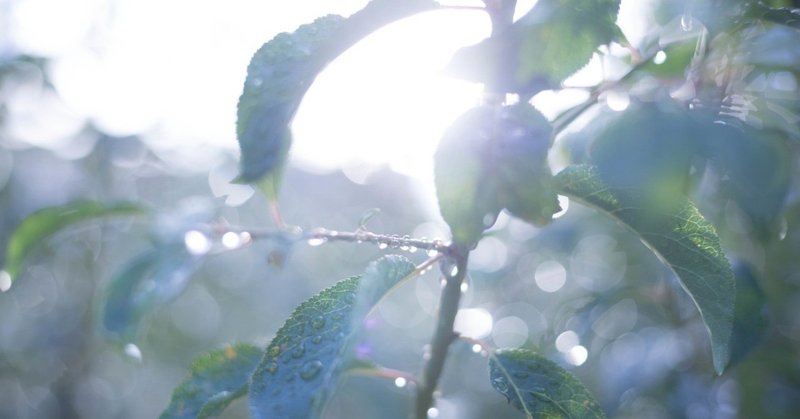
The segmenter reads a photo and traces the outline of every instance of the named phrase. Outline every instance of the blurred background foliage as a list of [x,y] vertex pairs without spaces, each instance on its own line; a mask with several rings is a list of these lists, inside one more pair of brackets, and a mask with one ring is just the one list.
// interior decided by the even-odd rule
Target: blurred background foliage
[[[546,228],[535,228],[503,213],[472,255],[460,329],[503,347],[528,346],[567,366],[585,382],[611,418],[791,418],[800,410],[800,190],[798,175],[800,35],[796,26],[764,22],[743,29],[722,21],[727,14],[703,7],[723,2],[732,14],[741,2],[655,1],[650,4],[663,39],[671,25],[706,25],[711,53],[702,69],[691,64],[699,37],[695,34],[669,44],[661,64],[647,64],[627,78],[625,88],[611,91],[562,132],[551,154],[554,165],[596,158],[629,178],[647,182],[654,166],[641,164],[644,159],[662,155],[656,174],[673,188],[692,194],[705,216],[716,226],[737,273],[739,303],[759,307],[764,317],[738,319],[733,339],[741,339],[741,362],[717,378],[713,371],[707,334],[696,310],[671,273],[633,234],[596,212],[562,201],[568,211]],[[272,227],[265,199],[245,187],[227,184],[236,172],[233,130],[223,135],[229,146],[191,140],[204,134],[182,131],[183,145],[172,144],[169,124],[159,123],[158,112],[174,104],[160,102],[157,88],[137,97],[136,86],[112,92],[121,100],[143,100],[152,105],[153,121],[143,108],[100,109],[105,103],[82,104],[63,77],[89,77],[93,74],[63,72],[71,50],[58,43],[35,44],[26,34],[30,10],[53,2],[11,0],[0,3],[0,248],[4,248],[14,227],[36,210],[85,198],[105,202],[133,201],[147,209],[146,214],[80,224],[42,242],[26,261],[18,281],[0,296],[0,418],[151,418],[161,413],[194,357],[230,342],[254,342],[264,347],[295,305],[337,280],[363,271],[368,262],[386,252],[370,245],[331,243],[319,246],[271,240],[225,252],[218,232],[227,226]],[[421,181],[383,166],[355,176],[353,170],[320,171],[290,164],[280,200],[282,211],[290,224],[353,231],[369,208],[382,209],[367,226],[378,233],[447,238],[448,231],[419,190]],[[381,365],[418,372],[433,324],[440,279],[433,273],[406,285],[380,303],[367,322],[370,355]],[[134,259],[154,250],[168,260],[191,260],[182,289],[156,289],[154,294],[170,303],[152,304],[136,330],[120,330],[102,319],[103,303],[114,295],[108,284]],[[491,418],[520,416],[489,386],[487,363],[466,344],[454,345],[441,388],[440,418]],[[356,376],[347,379],[331,401],[330,417],[405,417],[412,391],[387,382]],[[76,36],[75,44],[94,51],[98,37],[121,13],[118,2],[96,2],[80,37],[52,26],[47,38]],[[720,103],[720,108],[695,110],[728,117],[729,125],[704,125],[688,116],[675,116],[665,92],[698,98],[697,104]],[[216,104],[231,121],[248,55],[232,61],[242,78],[219,82],[235,85],[230,101]],[[648,140],[699,129],[707,130],[702,142],[689,144]],[[644,37],[635,45],[646,58],[662,50],[657,38]],[[217,107],[191,111],[189,121],[218,118]],[[218,81],[206,80],[181,93],[201,97]],[[186,232],[197,232],[210,248],[194,253]],[[167,79],[182,77],[166,69],[177,53],[147,71],[164,71]],[[246,404],[238,401],[223,417],[247,417]],[[687,70],[699,81],[686,91]],[[788,1],[772,1],[771,6],[800,7]],[[224,38],[230,25],[211,33]],[[424,254],[407,255],[421,262]]]

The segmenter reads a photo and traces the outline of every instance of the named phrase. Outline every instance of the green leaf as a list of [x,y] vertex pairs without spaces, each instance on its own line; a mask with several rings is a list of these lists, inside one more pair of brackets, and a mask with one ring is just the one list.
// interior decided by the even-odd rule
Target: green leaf
[[604,414],[593,397],[580,381],[573,375],[553,362],[532,351],[524,349],[497,350],[489,359],[490,373],[490,381],[495,390],[502,394],[518,409],[525,413],[528,418],[545,418],[549,419],[566,418],[605,418]]
[[742,360],[764,340],[769,322],[768,318],[766,297],[758,282],[754,268],[744,261],[736,261],[733,268],[736,278],[736,294],[735,315],[731,343],[731,364],[736,363]]
[[403,257],[390,255],[373,262],[361,277],[353,277],[343,280],[314,296],[297,307],[277,333],[252,377],[250,387],[250,402],[251,412],[255,418],[284,419],[319,417],[332,387],[348,364],[357,341],[358,331],[369,309],[375,304],[396,284],[414,272],[414,265]]
[[273,198],[277,191],[291,141],[290,123],[296,112],[304,95],[316,77],[328,63],[361,39],[388,23],[436,7],[435,3],[428,0],[374,0],[363,9],[349,18],[333,15],[321,17],[310,24],[302,25],[294,33],[281,33],[265,44],[255,53],[249,65],[242,95],[239,100],[237,114],[237,137],[241,151],[241,171],[238,182],[257,182]]
[[721,247],[715,230],[690,201],[684,200],[680,206],[668,211],[661,211],[647,204],[642,191],[637,189],[613,189],[603,183],[596,168],[589,166],[570,166],[555,176],[559,192],[603,211],[630,227],[676,274],[683,287],[694,301],[709,331],[715,370],[721,374],[730,359],[730,345],[733,323],[736,293],[734,276],[729,263]]
[[620,34],[615,22],[619,6],[619,0],[540,0],[527,14],[513,24],[511,28],[472,46],[464,48],[457,52],[448,66],[448,70],[451,74],[468,80],[492,85],[507,92],[518,93],[526,97],[549,88],[576,72],[588,62],[593,52],[601,45],[607,44]]
[[169,405],[160,417],[161,419],[202,418],[217,416],[234,400],[246,394],[250,377],[264,353],[262,349],[246,344],[237,344],[204,355],[195,360],[188,377],[174,390]]
[[189,254],[181,243],[180,245],[164,245],[148,250],[129,261],[112,279],[107,287],[103,310],[103,324],[106,332],[121,340],[134,340],[140,317],[154,306],[171,300],[179,295],[185,288],[194,272],[198,269],[202,261],[202,257]]
[[11,234],[6,248],[4,269],[13,281],[20,273],[24,260],[36,247],[50,236],[69,226],[85,221],[102,217],[134,215],[143,212],[142,208],[136,204],[124,202],[112,203],[106,203],[82,200],[73,202],[62,206],[46,208],[38,211],[30,215],[21,222]]
[[549,124],[540,113],[527,103],[507,107],[493,106],[481,106],[468,111],[457,120],[445,133],[435,156],[435,179],[440,209],[443,217],[450,226],[454,241],[469,247],[479,240],[483,231],[493,223],[500,210],[506,208],[516,216],[538,225],[546,224],[558,209],[557,196],[552,187],[552,175],[546,161],[547,152],[551,144],[550,137],[551,129]]

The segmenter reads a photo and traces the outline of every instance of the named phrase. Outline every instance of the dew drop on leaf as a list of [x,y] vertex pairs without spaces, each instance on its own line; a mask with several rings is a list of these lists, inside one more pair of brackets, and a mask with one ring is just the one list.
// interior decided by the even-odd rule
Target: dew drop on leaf
[[317,360],[313,360],[303,365],[301,369],[299,374],[302,379],[308,381],[314,378],[319,374],[321,370],[323,365],[321,361]]
[[267,366],[267,368],[266,368],[269,373],[273,375],[278,371],[278,365],[276,362],[272,361]]
[[140,348],[136,345],[132,343],[129,343],[124,346],[124,353],[128,356],[138,361],[142,361],[142,354]]
[[326,240],[325,238],[312,238],[307,241],[308,245],[315,247],[323,244],[327,241]]
[[378,248],[382,250],[387,249],[389,247],[388,243],[382,242],[380,244],[379,242]]
[[317,316],[312,319],[310,323],[312,328],[318,330],[324,328],[325,324],[325,318],[322,316]]
[[292,353],[292,357],[296,359],[298,359],[304,356],[305,354],[305,345],[302,341],[294,350]]

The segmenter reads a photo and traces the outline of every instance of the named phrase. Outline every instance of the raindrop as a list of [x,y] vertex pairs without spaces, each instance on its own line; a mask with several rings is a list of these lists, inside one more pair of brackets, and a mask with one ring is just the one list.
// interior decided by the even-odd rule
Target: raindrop
[[292,357],[296,359],[298,359],[304,356],[305,354],[305,345],[302,341],[292,353]]
[[278,346],[273,346],[268,349],[268,353],[271,357],[275,358],[280,355],[281,351],[280,347]]
[[274,375],[278,370],[279,366],[276,362],[272,361],[271,362],[267,364],[266,370],[271,374]]
[[223,246],[229,249],[236,249],[242,245],[242,238],[239,233],[231,232],[227,232],[221,237],[221,242]]
[[389,247],[388,243],[382,242],[381,241],[378,245],[378,248],[382,250],[387,249]]
[[[786,218],[785,217],[781,219],[778,236],[780,240],[784,240],[788,233],[788,222]],[[4,290],[6,289],[2,289],[2,274],[0,274],[0,290],[6,291]],[[10,282],[9,285],[10,287]]]
[[129,343],[124,346],[124,353],[128,356],[138,361],[142,361],[142,354],[140,348],[136,345],[132,343]]
[[427,414],[428,418],[437,418],[439,415],[439,411],[436,407],[432,407],[428,409]]
[[441,278],[440,282],[440,286],[442,289],[446,287],[447,283],[447,280],[445,278]]
[[301,369],[299,374],[301,379],[308,381],[318,376],[321,370],[323,365],[321,361],[317,360],[313,360],[303,365]]
[[5,292],[9,290],[12,284],[12,280],[10,275],[7,271],[3,270],[1,271],[0,272],[0,292]]
[[662,50],[663,51],[658,51],[655,55],[653,59],[653,63],[657,65],[663,64],[666,60],[667,56],[665,52]]
[[411,253],[416,253],[418,250],[419,249],[415,246],[409,246],[408,248],[408,252]]
[[462,293],[466,293],[469,289],[470,287],[468,283],[466,282],[462,282],[460,286],[460,290]]
[[630,97],[626,93],[614,91],[610,91],[606,97],[606,102],[609,108],[613,110],[618,112],[626,110],[630,104]]
[[399,388],[402,388],[406,386],[407,384],[407,379],[403,377],[397,377],[394,381],[395,386]]
[[480,344],[473,344],[472,348],[471,349],[473,353],[477,353],[481,352],[482,348]]
[[588,355],[588,351],[583,345],[577,345],[572,347],[566,355],[566,361],[573,365],[579,366],[586,362]]
[[203,255],[209,252],[212,246],[210,241],[204,233],[196,230],[190,230],[184,234],[184,243],[188,252],[193,255]]
[[322,238],[312,238],[307,241],[308,245],[315,247],[324,244],[327,240],[328,239]]
[[252,236],[249,232],[245,231],[239,234],[239,236],[241,244],[247,244],[251,242],[252,240]]
[[455,265],[454,265],[450,268],[449,272],[449,274],[451,277],[455,277],[459,272],[458,267]]
[[322,316],[317,316],[312,319],[310,323],[311,327],[318,330],[323,328],[325,325],[325,318]]
[[687,32],[692,30],[693,28],[693,20],[692,16],[688,14],[685,14],[681,16],[680,22],[681,28],[682,30]]

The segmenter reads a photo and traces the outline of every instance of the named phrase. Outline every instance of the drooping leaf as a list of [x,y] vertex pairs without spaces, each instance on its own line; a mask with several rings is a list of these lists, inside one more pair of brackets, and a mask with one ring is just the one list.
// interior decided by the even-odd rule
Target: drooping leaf
[[572,374],[556,364],[532,351],[524,349],[509,349],[496,351],[489,359],[490,373],[490,380],[494,389],[506,397],[516,408],[525,413],[529,419],[545,418],[550,419],[605,418],[604,414],[593,397],[580,381]]
[[250,387],[250,405],[252,415],[256,418],[283,419],[318,418],[327,398],[327,393],[343,371],[351,358],[358,331],[368,310],[391,288],[414,271],[414,265],[403,257],[390,255],[373,262],[361,277],[353,277],[343,280],[314,296],[297,307],[273,339],[252,377]]
[[457,120],[445,133],[435,156],[435,181],[441,214],[450,226],[455,242],[470,246],[478,241],[483,231],[493,223],[500,210],[506,208],[515,215],[538,225],[547,223],[558,209],[557,196],[551,185],[552,175],[546,161],[547,152],[550,146],[550,126],[541,114],[527,103],[507,107],[493,106],[481,106],[468,111]]
[[161,415],[161,419],[198,418],[205,418],[219,415],[233,400],[243,396],[247,393],[249,379],[263,355],[264,350],[248,344],[238,344],[205,354],[194,361],[188,376],[173,392],[169,406]]
[[105,203],[93,201],[76,201],[62,206],[46,208],[33,213],[22,221],[13,232],[10,237],[6,248],[4,269],[13,281],[19,274],[25,258],[29,255],[34,248],[49,237],[65,228],[80,222],[105,217],[134,215],[143,212],[142,208],[136,204],[124,202],[112,203]]
[[513,24],[511,28],[472,46],[464,48],[457,52],[448,66],[448,71],[455,76],[471,81],[489,84],[507,92],[516,93],[528,98],[539,91],[553,87],[585,65],[599,46],[609,43],[620,33],[615,23],[619,6],[619,0],[540,0],[527,14]]
[[729,263],[720,245],[715,229],[688,200],[668,211],[661,211],[644,203],[643,192],[637,189],[613,189],[604,184],[596,168],[589,166],[570,166],[555,176],[559,193],[601,210],[630,227],[676,274],[680,282],[695,303],[709,331],[715,370],[721,374],[729,361],[731,352],[730,345],[733,324],[736,293],[734,276]]
[[294,33],[281,33],[265,44],[255,53],[249,65],[242,95],[239,100],[237,114],[237,136],[241,151],[241,171],[238,181],[243,182],[256,182],[274,198],[280,182],[281,173],[291,142],[290,123],[304,95],[316,77],[328,63],[365,36],[386,24],[413,14],[434,8],[436,4],[430,0],[373,0],[366,7],[349,18],[333,15],[321,17],[310,24],[302,25]]
[[111,280],[107,288],[103,308],[103,325],[106,332],[119,339],[134,339],[140,317],[153,307],[173,299],[183,291],[192,275],[201,264],[203,257],[189,254],[185,246],[181,245],[164,245],[148,250],[129,261]]

